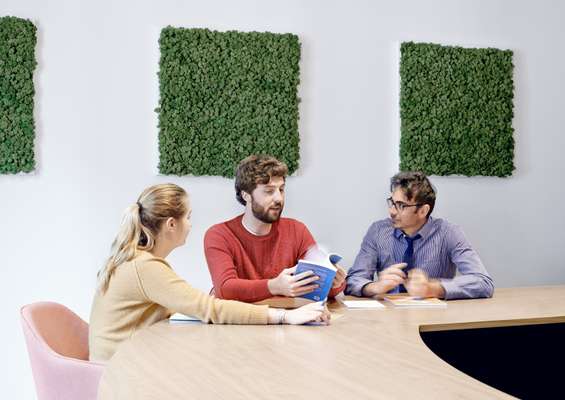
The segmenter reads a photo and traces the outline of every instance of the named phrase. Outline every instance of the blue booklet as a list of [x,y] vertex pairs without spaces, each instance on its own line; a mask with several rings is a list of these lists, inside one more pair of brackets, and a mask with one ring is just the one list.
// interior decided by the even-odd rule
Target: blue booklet
[[309,251],[306,259],[299,260],[295,274],[298,274],[309,270],[314,272],[319,278],[315,283],[320,286],[312,292],[305,294],[300,297],[316,301],[325,301],[331,289],[333,281],[337,271],[337,267],[333,266],[343,258],[336,254],[326,254],[318,250],[313,252]]

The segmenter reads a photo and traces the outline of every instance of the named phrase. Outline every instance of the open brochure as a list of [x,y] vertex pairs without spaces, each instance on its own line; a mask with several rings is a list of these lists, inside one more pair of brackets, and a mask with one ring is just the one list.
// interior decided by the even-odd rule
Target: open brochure
[[308,251],[304,259],[299,260],[295,274],[299,274],[303,272],[311,270],[320,278],[314,282],[320,286],[315,290],[300,297],[316,301],[322,301],[326,300],[332,285],[337,269],[334,265],[342,259],[342,257],[336,254],[328,253],[316,246]]
[[383,298],[386,302],[387,301],[396,307],[447,307],[447,302],[436,298],[424,298],[415,296],[411,296],[403,294],[394,294],[392,295],[384,295]]
[[169,318],[169,322],[173,324],[183,323],[194,322],[201,322],[201,320],[195,317],[184,315],[186,314],[177,313],[173,313]]

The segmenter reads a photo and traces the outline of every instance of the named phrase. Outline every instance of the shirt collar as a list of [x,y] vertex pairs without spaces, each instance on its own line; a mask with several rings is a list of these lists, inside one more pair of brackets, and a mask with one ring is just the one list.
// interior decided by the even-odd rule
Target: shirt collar
[[[417,234],[420,234],[422,239],[425,239],[430,233],[433,226],[433,222],[434,220],[432,216],[429,216],[427,221],[426,222],[414,236]],[[403,231],[397,228],[394,228],[393,235],[399,240],[406,236]]]

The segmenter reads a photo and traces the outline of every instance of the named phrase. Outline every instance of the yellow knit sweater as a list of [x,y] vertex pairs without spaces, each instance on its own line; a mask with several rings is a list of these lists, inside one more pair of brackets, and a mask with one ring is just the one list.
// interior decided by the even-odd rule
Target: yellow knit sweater
[[112,356],[121,342],[129,338],[142,328],[169,317],[172,313],[177,312],[196,317],[205,322],[229,324],[268,324],[268,307],[247,304],[234,301],[220,300],[206,294],[192,287],[177,275],[165,260],[154,256],[147,252],[139,252],[136,258],[117,267],[110,280],[108,290],[102,295],[98,290],[94,298],[90,319],[89,340],[90,360],[99,361],[106,361]]

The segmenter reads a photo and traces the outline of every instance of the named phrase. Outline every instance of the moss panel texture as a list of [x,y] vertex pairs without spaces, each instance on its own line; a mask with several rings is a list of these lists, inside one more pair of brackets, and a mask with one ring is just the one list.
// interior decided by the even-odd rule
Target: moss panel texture
[[184,175],[210,175],[233,177],[235,168],[240,160],[251,154],[258,153],[270,154],[287,163],[291,174],[297,169],[299,160],[298,103],[297,89],[299,81],[300,44],[297,35],[251,32],[247,33],[234,31],[222,32],[200,29],[166,27],[161,32],[159,41],[160,49],[159,82],[160,87],[159,116],[159,170],[161,174]]
[[514,168],[514,144],[512,123],[513,113],[513,74],[512,51],[489,48],[466,48],[424,43],[405,42],[401,44],[400,77],[401,81],[400,98],[401,131],[400,152],[400,170],[419,170],[431,175],[441,175],[492,176],[505,177],[511,175]]
[[9,16],[0,18],[0,174],[10,174],[33,171],[35,167],[34,148],[35,131],[33,114],[34,104],[34,94],[33,73],[37,64],[35,59],[36,29],[33,23],[27,20]]

